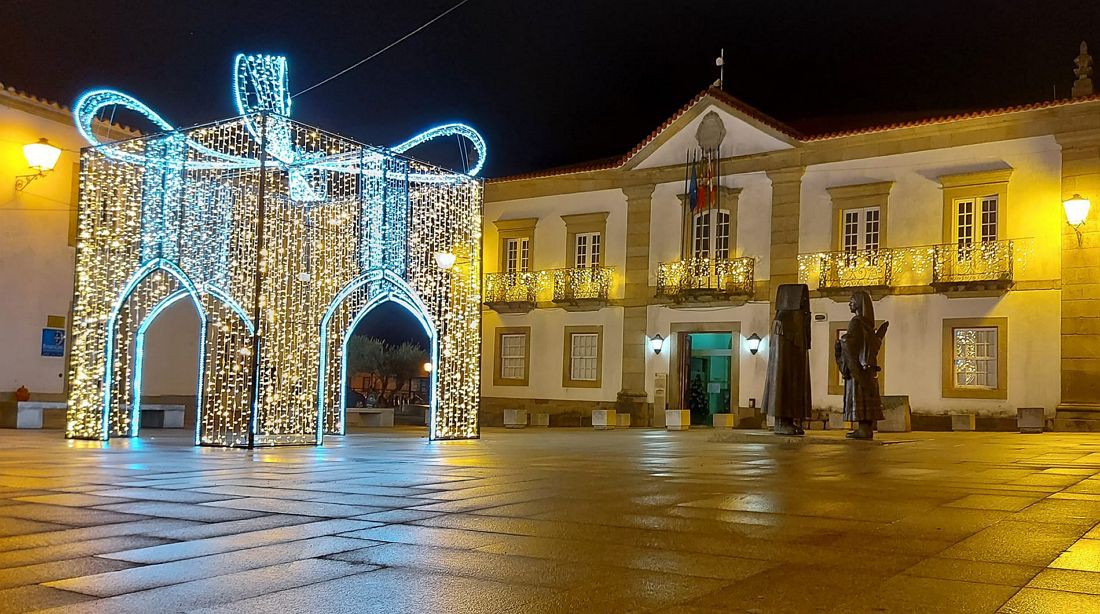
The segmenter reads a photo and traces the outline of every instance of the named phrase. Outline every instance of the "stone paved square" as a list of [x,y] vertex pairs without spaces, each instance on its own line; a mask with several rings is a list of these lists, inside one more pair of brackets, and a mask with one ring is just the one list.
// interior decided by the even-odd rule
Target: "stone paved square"
[[842,442],[835,433],[814,433],[801,444],[749,432],[718,442],[714,431],[668,432],[648,429],[511,431],[487,429],[479,441],[429,443],[420,431],[402,428],[329,438],[323,448],[287,448],[252,451],[194,448],[179,431],[147,431],[141,440],[116,439],[107,444],[62,440],[56,432],[0,432],[0,611],[128,612],[230,612],[283,611],[354,612],[1083,612],[1100,610],[1100,439],[1089,434],[931,433],[884,435],[876,443]]

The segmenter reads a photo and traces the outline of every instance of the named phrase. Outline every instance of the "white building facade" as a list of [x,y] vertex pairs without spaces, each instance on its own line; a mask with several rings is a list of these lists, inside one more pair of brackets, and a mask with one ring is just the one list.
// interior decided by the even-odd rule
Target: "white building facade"
[[[882,384],[885,395],[907,397],[915,415],[936,420],[962,410],[991,420],[1014,418],[1018,407],[1042,407],[1065,428],[1092,428],[1100,402],[1100,335],[1100,260],[1090,219],[1082,228],[1082,245],[1063,214],[1063,201],[1077,195],[1100,201],[1100,99],[1094,96],[843,133],[805,135],[713,88],[699,94],[628,154],[613,162],[491,180],[486,187],[482,391],[482,424],[500,424],[505,408],[550,414],[551,425],[586,424],[592,409],[608,408],[631,413],[633,425],[661,425],[665,409],[695,409],[697,421],[710,423],[707,414],[736,413],[761,404],[775,291],[783,283],[808,283],[813,314],[811,369],[814,406],[822,415],[841,409],[841,385],[833,363],[833,342],[851,316],[846,302],[855,288],[872,293],[877,319],[891,322],[884,346]],[[718,147],[716,198],[693,208],[687,158]],[[697,190],[706,184],[697,165]]]

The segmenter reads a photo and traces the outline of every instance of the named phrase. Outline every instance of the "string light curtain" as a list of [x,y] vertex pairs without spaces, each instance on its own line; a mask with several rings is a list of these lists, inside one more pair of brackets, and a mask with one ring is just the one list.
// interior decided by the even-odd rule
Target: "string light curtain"
[[[480,367],[480,269],[482,186],[481,181],[313,128],[268,110],[200,127],[87,148],[82,153],[68,438],[100,439],[138,435],[145,330],[170,303],[190,300],[200,314],[196,444],[239,447],[320,444],[325,434],[344,433],[345,344],[356,323],[380,302],[392,300],[411,310],[428,332],[433,359],[430,436],[435,440],[477,437]],[[435,252],[456,253],[459,264],[446,271],[435,264]]]

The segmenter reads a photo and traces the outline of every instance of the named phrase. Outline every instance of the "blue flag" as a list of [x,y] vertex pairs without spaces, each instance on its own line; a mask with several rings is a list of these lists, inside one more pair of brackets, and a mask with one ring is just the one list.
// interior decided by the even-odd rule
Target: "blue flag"
[[696,169],[696,165],[693,161],[691,164],[691,171],[688,189],[688,200],[690,204],[690,208],[693,213],[695,212],[698,206],[698,186]]

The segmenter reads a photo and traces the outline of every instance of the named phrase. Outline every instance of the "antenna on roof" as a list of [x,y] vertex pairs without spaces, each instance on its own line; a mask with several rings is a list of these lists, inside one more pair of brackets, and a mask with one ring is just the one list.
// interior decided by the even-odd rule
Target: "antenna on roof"
[[714,85],[720,89],[724,89],[724,48],[720,49],[720,54],[715,60],[715,64],[719,69],[719,77]]

